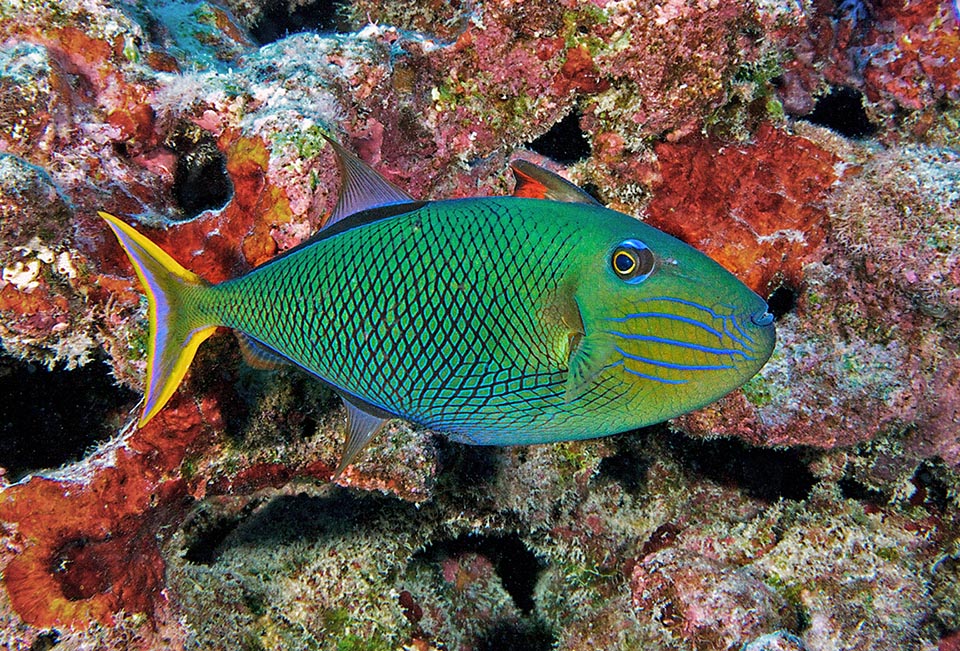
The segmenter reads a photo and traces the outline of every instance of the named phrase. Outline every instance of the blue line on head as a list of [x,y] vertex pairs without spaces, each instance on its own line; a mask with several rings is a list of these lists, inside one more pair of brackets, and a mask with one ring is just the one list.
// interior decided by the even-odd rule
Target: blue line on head
[[619,346],[614,349],[620,354],[629,359],[656,366],[678,370],[691,370],[695,371],[710,370],[725,370],[735,367],[729,364],[717,365],[692,365],[672,363],[639,356],[631,354],[623,350]]
[[651,312],[638,312],[625,315],[622,317],[612,317],[607,320],[619,323],[625,322],[637,318],[662,318],[672,320],[689,324],[699,328],[715,336],[722,340],[723,333],[695,319],[667,313]]
[[641,378],[650,380],[665,384],[680,385],[688,383],[688,380],[670,380],[656,376],[644,374],[624,366],[623,370],[630,374]]
[[658,297],[651,297],[640,299],[644,302],[652,302],[659,301],[672,302],[688,306],[708,313],[713,319],[722,319],[722,316],[718,314],[713,310],[703,305],[696,302],[669,296],[660,296]]
[[[731,315],[730,319],[738,333],[752,344],[757,342],[745,332],[740,325],[736,317],[732,316]],[[743,343],[744,347],[752,350],[753,348],[745,343]]]
[[726,348],[714,348],[688,342],[654,336],[630,334],[617,331],[606,331],[606,333],[628,340],[643,341],[675,346],[715,355],[739,355],[748,360],[753,360],[754,358],[739,350]]

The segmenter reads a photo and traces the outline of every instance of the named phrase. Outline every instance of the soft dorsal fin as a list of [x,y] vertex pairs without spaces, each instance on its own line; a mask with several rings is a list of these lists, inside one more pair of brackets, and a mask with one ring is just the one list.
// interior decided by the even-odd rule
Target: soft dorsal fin
[[370,405],[365,404],[343,393],[339,392],[347,411],[347,435],[340,462],[331,480],[338,478],[345,468],[352,463],[357,456],[375,435],[382,430],[385,424],[392,416]]
[[519,197],[544,199],[563,202],[601,205],[598,201],[577,186],[558,175],[546,169],[525,160],[517,159],[510,164],[516,180],[516,184],[513,195]]
[[334,140],[324,134],[324,138],[328,141],[334,150],[341,177],[341,185],[337,204],[330,218],[326,224],[326,228],[350,215],[377,207],[414,202],[412,197],[391,183],[365,163]]

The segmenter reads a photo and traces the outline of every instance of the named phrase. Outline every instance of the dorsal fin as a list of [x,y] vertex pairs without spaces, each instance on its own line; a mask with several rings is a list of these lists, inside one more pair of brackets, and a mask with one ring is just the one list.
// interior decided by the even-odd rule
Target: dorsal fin
[[516,179],[516,184],[513,195],[519,197],[544,199],[563,202],[601,205],[598,201],[577,186],[558,175],[548,170],[523,159],[519,159],[509,163]]
[[414,198],[395,186],[357,157],[327,135],[323,134],[334,150],[341,177],[341,185],[337,204],[330,218],[326,224],[326,228],[350,215],[377,207],[414,202]]
[[429,202],[414,202],[383,206],[347,216],[331,226],[330,223],[303,242],[277,255],[257,267],[261,268],[277,262],[290,255],[321,241],[353,228],[417,210]]

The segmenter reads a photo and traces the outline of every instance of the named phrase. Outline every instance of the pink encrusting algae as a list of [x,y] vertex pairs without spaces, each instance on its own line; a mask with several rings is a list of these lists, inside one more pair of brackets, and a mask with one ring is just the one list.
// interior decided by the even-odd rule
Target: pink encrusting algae
[[[464,448],[397,420],[333,485],[343,417],[329,391],[293,369],[265,373],[245,368],[232,336],[214,336],[170,406],[143,430],[124,427],[55,468],[31,467],[13,418],[2,430],[0,491],[0,645],[5,648],[414,649],[560,648],[886,650],[956,648],[960,623],[960,502],[960,342],[960,140],[960,28],[951,2],[712,2],[632,0],[540,2],[343,2],[333,22],[343,33],[295,32],[320,23],[320,4],[249,0],[129,3],[111,0],[43,0],[0,5],[0,339],[5,355],[61,374],[105,359],[115,380],[140,392],[146,353],[145,302],[125,257],[95,213],[104,209],[130,218],[184,266],[213,282],[239,275],[308,239],[330,216],[341,180],[323,134],[329,133],[418,200],[510,193],[508,161],[526,157],[569,177],[618,210],[635,214],[714,257],[775,306],[779,344],[761,374],[721,402],[654,428],[600,440],[500,449]],[[851,96],[860,132],[821,118],[824,105]],[[546,149],[544,134],[580,145]],[[55,411],[64,396],[37,397]],[[0,383],[18,381],[4,361]],[[257,43],[273,21],[276,41]],[[138,410],[123,393],[121,414]]]

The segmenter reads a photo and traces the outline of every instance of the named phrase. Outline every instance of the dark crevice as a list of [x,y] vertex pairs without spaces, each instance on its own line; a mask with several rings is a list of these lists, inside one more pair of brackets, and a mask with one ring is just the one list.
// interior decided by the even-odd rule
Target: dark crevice
[[134,392],[116,384],[109,367],[101,357],[81,367],[67,371],[60,367],[50,370],[41,365],[0,355],[0,466],[7,469],[7,479],[15,480],[32,471],[57,467],[81,459],[86,451],[99,442],[107,440],[117,432],[137,396]]
[[501,463],[501,454],[498,448],[491,446],[474,446],[451,442],[445,437],[435,437],[439,455],[439,463],[443,473],[440,479],[449,488],[455,489],[467,486],[475,488],[492,483],[497,477]]
[[599,466],[597,478],[598,483],[609,481],[619,484],[626,493],[636,496],[643,492],[646,485],[646,474],[650,464],[650,458],[644,453],[646,437],[636,432],[632,432],[621,436],[611,438],[611,442],[617,450],[613,455],[603,459]]
[[[809,629],[812,623],[811,615],[810,612],[803,602],[798,599],[795,601],[791,601],[794,611],[796,619],[796,628],[793,632],[799,634]],[[803,649],[802,645],[800,648]]]
[[182,212],[184,220],[191,220],[207,210],[218,210],[223,208],[233,196],[233,185],[226,168],[226,158],[217,146],[216,140],[211,134],[191,124],[185,124],[171,134],[164,144],[176,154],[177,158],[172,191],[177,205]]
[[504,588],[512,597],[516,606],[526,614],[530,613],[534,606],[533,594],[535,585],[543,566],[534,553],[530,551],[519,537],[512,535],[479,536],[468,534],[452,540],[438,541],[430,544],[419,556],[428,560],[438,562],[444,559],[468,553],[474,553],[486,557],[492,564]]
[[841,494],[844,498],[851,499],[875,506],[882,506],[887,504],[889,499],[882,491],[868,487],[855,479],[844,477],[838,483]]
[[341,33],[353,31],[349,18],[350,3],[344,0],[335,1],[323,0],[315,0],[311,2],[292,3],[281,0],[267,4],[261,18],[251,30],[252,36],[259,44],[263,45],[277,41],[291,34],[303,32],[330,33]]
[[751,497],[771,502],[782,498],[788,500],[802,500],[807,498],[817,481],[804,460],[802,451],[797,449],[779,450],[752,447],[740,441],[731,439],[713,440],[696,440],[677,434],[669,434],[672,440],[671,449],[675,450],[678,460],[691,471],[718,483],[737,487]]
[[192,539],[183,556],[187,562],[202,565],[212,565],[218,560],[222,553],[222,546],[226,539],[237,527],[242,520],[238,517],[221,517],[208,522],[191,532]]
[[225,550],[227,538],[264,503],[259,499],[253,499],[237,511],[218,512],[208,504],[201,504],[190,516],[183,526],[186,539],[186,546],[183,557],[187,562],[200,565],[211,565],[217,562]]
[[40,634],[36,638],[29,648],[29,651],[49,651],[57,646],[60,641],[60,635],[58,631],[54,630],[50,630]]
[[361,530],[384,527],[384,521],[394,522],[414,517],[415,509],[412,505],[379,495],[356,494],[346,489],[332,489],[323,497],[304,494],[279,496],[265,501],[257,498],[236,511],[204,502],[183,526],[185,535],[184,556],[189,562],[208,565],[215,563],[231,548],[238,545],[255,546],[265,548],[305,541],[314,541],[332,538],[341,539]]
[[802,119],[810,122],[828,128],[845,137],[855,139],[868,137],[876,133],[877,127],[870,122],[864,109],[862,93],[849,87],[832,87],[829,93],[818,98],[813,111]]
[[573,111],[552,126],[546,133],[529,143],[528,148],[559,163],[570,164],[577,162],[589,156],[591,152],[590,143],[580,127],[580,112]]
[[922,506],[941,512],[949,508],[950,504],[949,490],[948,485],[940,475],[937,464],[925,461],[916,470],[911,480],[916,489],[910,503],[915,506]]
[[518,622],[502,622],[494,624],[484,635],[479,638],[474,648],[478,651],[493,651],[512,650],[535,651],[548,651],[553,648],[557,641],[547,626],[539,620],[530,621],[522,620]]
[[797,299],[797,291],[788,285],[781,285],[775,289],[767,299],[768,309],[777,321],[795,308]]

